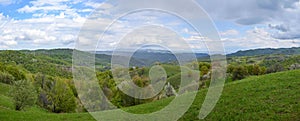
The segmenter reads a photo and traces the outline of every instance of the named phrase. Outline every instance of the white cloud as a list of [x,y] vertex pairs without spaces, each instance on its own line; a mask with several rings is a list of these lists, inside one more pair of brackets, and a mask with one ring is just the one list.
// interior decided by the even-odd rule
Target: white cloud
[[239,50],[243,50],[259,48],[278,48],[295,47],[299,47],[300,45],[300,39],[294,39],[282,40],[274,38],[271,35],[265,28],[254,28],[253,30],[249,30],[246,32],[246,36],[242,37],[234,38],[223,38],[222,40],[224,43],[227,53],[235,52],[235,51]]
[[35,0],[37,1],[33,1],[29,2],[30,4],[18,9],[17,11],[20,13],[31,13],[35,14],[32,16],[37,17],[42,17],[52,15],[50,14],[57,16],[51,12],[56,12],[60,13],[58,17],[57,15],[58,18],[67,17],[71,18],[81,16],[77,13],[80,9],[72,7],[73,5],[78,3],[78,1],[76,2],[72,2],[72,0]]
[[[73,46],[69,44],[71,44],[75,42],[76,36],[79,31],[81,26],[83,23],[85,19],[81,17],[72,18],[68,18],[62,17],[62,13],[61,15],[55,16],[51,15],[47,15],[40,18],[33,18],[21,20],[12,20],[10,21],[2,27],[2,33],[1,31],[0,37],[2,41],[5,45],[9,47],[13,46],[17,46],[20,48],[29,48],[33,46],[42,47],[62,47]],[[27,45],[20,45],[20,43],[24,43],[25,41]]]
[[96,2],[88,1],[83,3],[85,4],[83,5],[91,7],[95,9],[99,9],[100,6],[101,8],[102,9],[109,9],[113,7],[113,5],[106,3],[102,3]]
[[[0,13],[0,30],[2,28],[0,35],[0,48],[25,47],[21,44],[27,43],[25,46],[37,46],[41,48],[45,47],[49,48],[54,47],[72,47],[82,26],[87,19],[87,12],[91,12],[97,8],[97,11],[90,18],[86,24],[85,32],[81,34],[80,44],[87,45],[95,44],[100,39],[100,35],[112,21],[112,19],[119,15],[112,15],[108,9],[113,8],[112,4],[89,1],[73,0],[35,0],[17,10],[21,14],[29,15],[33,14],[31,18],[12,20]],[[269,2],[265,0],[259,1],[252,1],[248,0],[244,1],[237,0],[223,1],[208,0],[200,2],[213,18],[232,21],[244,25],[261,24],[269,25],[269,28],[249,30],[244,37],[240,37],[242,32],[237,31],[238,29],[234,28],[220,33],[227,47],[233,50],[253,48],[272,47],[282,47],[299,46],[299,39],[297,39],[300,31],[299,21],[300,7],[300,2],[296,3],[292,1],[283,0],[284,2],[277,1]],[[138,27],[154,24],[160,26],[164,26],[176,31],[180,35],[184,35],[183,39],[193,48],[198,49],[204,47],[203,41],[211,41],[206,37],[201,37],[190,28],[186,27],[183,21],[175,21],[175,19],[164,14],[159,14],[152,12],[148,12],[133,13],[116,22],[109,31],[105,34],[105,38],[99,41],[98,49],[109,49],[113,48],[117,45],[117,41],[125,35]],[[163,36],[157,37],[151,34],[141,33],[150,38],[144,40],[142,36],[133,37],[134,40],[124,44],[133,45],[140,45],[149,41],[167,44],[176,47],[180,47],[179,43],[169,41],[176,38],[167,37],[168,33],[164,31],[159,31]],[[169,5],[164,1],[160,6],[175,7]],[[81,4],[80,9],[72,6],[76,4]],[[123,4],[136,5],[122,0]],[[171,39],[164,43],[165,38]],[[186,12],[194,13],[187,10]],[[153,31],[155,33],[159,32]]]
[[[74,43],[78,36],[80,29],[84,25],[88,32],[81,33],[81,37],[79,44],[87,45],[91,44],[91,40],[94,45],[99,38],[98,34],[104,31],[105,29],[112,21],[111,19],[103,17],[104,14],[108,16],[108,12],[103,12],[105,8],[113,7],[109,4],[105,4],[98,2],[85,1],[75,0],[76,1],[68,0],[38,0],[34,1],[31,1],[30,4],[18,9],[18,12],[26,14],[29,13],[33,13],[33,18],[16,21],[15,27],[7,27],[15,32],[17,31],[24,35],[27,41],[31,41],[37,45],[41,45],[47,43],[48,46],[52,46],[56,47],[61,46],[74,46]],[[102,8],[92,14],[95,16],[90,16],[88,23],[84,24],[87,19],[87,14],[82,14],[82,12],[92,12],[96,7],[97,9],[99,5]],[[19,28],[29,29],[29,31],[35,30],[40,32],[34,32],[38,35],[30,35],[25,32],[16,30]],[[76,4],[80,5],[80,9],[72,6]],[[18,38],[18,41],[25,41],[25,39]]]
[[[255,25],[260,24],[267,25],[271,25],[269,29],[271,30],[272,37],[279,39],[295,39],[300,38],[300,15],[299,17],[300,11],[300,1],[298,0],[240,0],[228,0],[224,1],[214,0],[196,0],[214,19],[221,20],[225,20],[232,21],[238,24],[245,25]],[[282,27],[284,27],[286,31],[282,31]]]
[[35,1],[30,1],[30,4],[23,7],[17,10],[23,14],[32,13],[32,18],[20,19],[17,20],[11,19],[0,14],[0,27],[1,31],[0,36],[1,40],[0,43],[1,47],[10,48],[14,49],[17,48],[21,49],[24,48],[29,48],[33,49],[38,48],[50,48],[69,47],[73,48],[77,35],[81,27],[87,18],[87,17],[76,12],[80,10],[71,6],[80,2],[81,1],[63,0],[37,0]]
[[3,15],[3,13],[0,13],[0,31],[1,29],[6,23],[10,21],[9,17]]
[[119,49],[124,50],[132,49],[136,49],[145,45],[159,45],[164,47],[168,47],[171,50],[186,50],[186,51],[190,49],[190,47],[186,41],[184,40],[174,32],[166,28],[157,26],[146,26],[136,29],[125,36],[117,45]]
[[78,10],[78,12],[91,12],[95,10],[92,9],[82,9]]
[[38,11],[48,12],[51,11],[60,11],[61,9],[61,11],[71,8],[65,4],[69,2],[72,0],[36,0],[34,1],[29,1],[30,5],[26,5],[23,7],[17,10],[18,12],[25,13],[23,12],[28,13],[32,13]]
[[14,39],[13,36],[7,35],[5,36],[1,36],[0,39],[1,40],[0,43],[2,43],[7,46],[12,46],[17,45],[17,43]]
[[232,30],[228,30],[224,32],[220,32],[220,35],[223,36],[234,36],[239,35],[239,31],[231,29]]
[[31,13],[37,11],[54,11],[65,10],[69,7],[65,5],[51,6],[35,6],[29,7],[27,4],[25,7],[18,9],[18,13],[19,12],[23,13],[21,12]]

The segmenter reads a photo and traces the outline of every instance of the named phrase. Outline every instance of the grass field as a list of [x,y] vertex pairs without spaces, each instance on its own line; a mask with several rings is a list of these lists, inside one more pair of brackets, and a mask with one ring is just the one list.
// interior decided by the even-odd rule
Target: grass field
[[[226,84],[221,97],[214,109],[204,120],[281,120],[288,120],[295,121],[300,120],[300,70],[296,70],[294,71],[289,71],[259,76],[254,76],[238,81]],[[94,120],[90,114],[86,113],[60,114],[47,113],[49,112],[37,107],[33,107],[20,112],[18,111],[14,111],[12,102],[7,93],[9,89],[9,86],[4,84],[0,84],[0,120],[3,121],[75,121],[83,121]],[[173,98],[166,99],[150,103],[127,108],[123,109],[123,110],[134,113],[150,113],[161,109],[170,102]],[[198,120],[198,115],[207,90],[205,89],[198,92],[195,101],[187,112],[179,120],[189,121]],[[108,114],[104,112],[99,114]]]

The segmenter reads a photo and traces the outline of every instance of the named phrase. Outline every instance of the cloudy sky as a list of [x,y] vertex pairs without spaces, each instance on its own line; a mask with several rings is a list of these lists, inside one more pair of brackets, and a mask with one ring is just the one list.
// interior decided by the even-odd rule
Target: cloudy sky
[[[116,14],[110,9],[115,7],[118,3],[103,2],[102,0],[4,0],[0,0],[0,49],[39,49],[44,48],[48,49],[53,48],[74,48],[79,36],[83,35],[82,44],[92,44],[87,40],[99,41],[98,42],[98,50],[110,50],[114,48],[118,45],[118,40],[127,34],[135,32],[137,33],[143,33],[150,38],[136,37],[130,37],[126,36],[125,40],[129,41],[127,46],[135,46],[140,45],[148,41],[165,43],[169,45],[179,46],[178,41],[176,34],[164,29],[160,29],[142,32],[144,30],[139,28],[140,26],[151,25],[165,26],[174,31],[188,43],[192,49],[201,51],[204,47],[202,40],[209,39],[205,36],[198,36],[191,26],[183,21],[171,15],[157,11],[143,11],[129,14],[117,20],[113,18],[121,14]],[[212,19],[224,45],[227,53],[243,50],[259,48],[277,48],[300,47],[300,4],[299,0],[228,0],[224,1],[216,0],[195,0]],[[79,34],[83,26],[88,26],[89,34]],[[200,16],[197,11],[187,10],[185,11],[193,16]],[[97,40],[98,36],[94,35],[105,31],[103,39]],[[132,2],[127,1],[119,4],[136,5],[136,0]],[[148,35],[152,31],[165,36]],[[115,20],[115,23],[106,31],[108,25]],[[90,19],[89,24],[85,24]],[[208,29],[203,26],[203,30]],[[173,40],[168,43],[167,40]],[[169,35],[173,37],[166,37]]]

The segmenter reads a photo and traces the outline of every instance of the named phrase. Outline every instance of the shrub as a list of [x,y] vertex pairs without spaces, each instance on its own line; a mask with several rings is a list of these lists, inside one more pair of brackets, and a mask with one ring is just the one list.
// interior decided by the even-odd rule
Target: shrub
[[267,73],[272,73],[284,71],[284,69],[283,65],[279,64],[281,63],[277,63],[273,65],[267,69]]
[[260,66],[255,64],[253,67],[253,71],[252,74],[255,75],[260,75],[261,73],[261,67]]
[[75,98],[71,90],[63,81],[57,80],[53,82],[52,83],[53,86],[49,88],[46,92],[47,94],[47,98],[51,103],[52,104],[48,107],[52,110],[52,112],[58,113],[65,112],[74,112],[76,108],[76,103]]
[[233,77],[231,78],[234,80],[240,80],[244,78],[248,75],[248,72],[246,68],[242,66],[238,66],[235,68],[234,69],[232,73]]
[[202,76],[208,73],[209,72],[209,68],[207,66],[203,66],[200,68],[200,72]]
[[23,71],[19,68],[15,66],[10,65],[6,67],[6,71],[10,74],[15,78],[15,81],[21,80],[25,80],[26,78],[26,77]]
[[8,84],[12,84],[14,80],[14,77],[10,74],[6,72],[1,72],[0,70],[0,82]]
[[17,111],[24,109],[24,107],[29,106],[30,106],[34,105],[37,98],[36,92],[34,88],[30,82],[31,81],[25,80],[21,80],[19,81],[15,81],[13,84],[14,86],[10,92],[10,94],[13,98],[14,103],[15,107],[15,110],[19,110]]

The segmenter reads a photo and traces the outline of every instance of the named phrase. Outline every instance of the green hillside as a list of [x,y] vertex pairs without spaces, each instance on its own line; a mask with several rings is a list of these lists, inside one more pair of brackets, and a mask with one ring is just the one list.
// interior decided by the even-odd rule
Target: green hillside
[[[295,71],[289,71],[266,75],[260,76],[255,76],[247,78],[243,80],[230,83],[226,84],[223,91],[222,95],[218,103],[215,107],[213,111],[207,116],[205,120],[300,120],[300,92],[299,88],[300,82],[300,69]],[[197,95],[196,99],[190,109],[186,113],[180,120],[198,120],[197,116],[201,105],[204,100],[205,95],[208,90],[201,90]],[[167,104],[172,100],[168,99],[167,100],[159,101],[153,103],[141,105],[133,107],[127,108],[130,112],[147,113],[154,111],[153,107],[161,107],[162,103]]]
[[[300,92],[299,88],[300,84],[300,70],[293,71],[289,71],[259,76],[254,76],[238,81],[226,84],[224,90],[220,99],[215,107],[205,120],[294,120],[300,120]],[[70,120],[93,120],[93,118],[87,113],[58,114],[48,113],[39,108],[33,107],[22,112],[11,110],[11,105],[9,96],[7,94],[8,85],[0,84],[1,88],[0,100],[0,119],[5,121],[32,120],[48,121],[53,120],[62,120],[66,121]],[[130,107],[123,110],[136,113],[149,113],[161,109],[170,102],[174,98],[166,98],[168,99],[161,100],[146,104]],[[197,116],[201,105],[204,99],[207,89],[205,89],[198,92],[196,99],[191,107],[180,120],[198,120]]]
[[247,50],[243,51],[239,51],[235,53],[230,54],[226,55],[230,57],[235,56],[251,56],[268,55],[275,54],[292,55],[296,55],[300,54],[300,47],[295,47],[291,48],[281,48],[275,49],[271,48],[259,49]]

